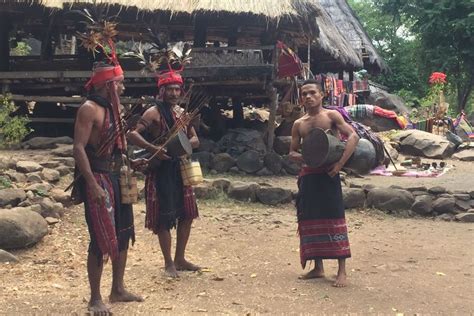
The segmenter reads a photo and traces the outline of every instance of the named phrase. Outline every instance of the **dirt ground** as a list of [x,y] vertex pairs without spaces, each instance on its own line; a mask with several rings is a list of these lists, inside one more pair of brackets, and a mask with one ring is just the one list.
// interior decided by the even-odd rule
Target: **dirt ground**
[[[325,262],[327,278],[318,280],[302,281],[297,278],[303,271],[299,263],[298,242],[294,207],[290,204],[276,207],[269,207],[258,204],[240,203],[222,198],[212,201],[199,201],[201,218],[195,222],[188,248],[188,258],[206,268],[201,273],[182,273],[179,280],[167,279],[162,271],[163,262],[156,237],[144,228],[144,203],[135,206],[136,244],[130,249],[126,280],[129,289],[144,296],[144,303],[118,303],[110,305],[115,314],[277,314],[430,314],[461,315],[474,313],[472,295],[474,288],[474,226],[470,224],[437,221],[424,218],[399,218],[372,210],[356,210],[347,213],[352,256],[348,262],[349,286],[342,289],[331,287],[336,271],[336,262],[329,260]],[[85,314],[89,292],[85,263],[88,240],[82,206],[77,206],[69,209],[62,219],[40,243],[29,249],[12,251],[20,260],[19,264],[0,264],[0,314]],[[441,178],[432,179],[369,177],[348,180],[360,184],[370,183],[377,186],[442,185],[451,190],[474,188],[474,178],[466,176],[472,168],[472,163],[453,162],[456,166]],[[266,182],[295,189],[295,177],[247,178],[246,181]],[[111,282],[111,267],[109,263],[104,272],[102,286],[104,298],[108,296]]]

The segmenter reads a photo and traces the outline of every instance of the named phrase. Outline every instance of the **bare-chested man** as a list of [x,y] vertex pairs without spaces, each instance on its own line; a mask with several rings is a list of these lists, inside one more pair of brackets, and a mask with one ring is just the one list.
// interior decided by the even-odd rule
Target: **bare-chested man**
[[299,190],[296,203],[298,222],[298,229],[300,237],[300,255],[303,268],[308,260],[315,260],[315,268],[300,278],[307,279],[324,277],[323,259],[338,259],[339,270],[333,286],[340,287],[346,286],[346,278],[345,259],[351,256],[347,232],[339,172],[354,151],[360,139],[350,125],[346,123],[339,112],[322,108],[323,92],[320,83],[314,80],[306,80],[301,87],[301,99],[306,111],[304,116],[295,121],[292,131],[292,138],[290,148],[290,158],[296,161],[304,162],[302,155],[298,152],[302,141],[313,128],[320,128],[324,130],[332,130],[335,135],[343,134],[347,136],[347,140],[344,152],[339,161],[327,168],[311,168],[305,165],[302,169],[298,181]]
[[86,87],[93,89],[87,99],[78,110],[75,125],[74,148],[74,156],[78,170],[81,175],[74,188],[84,202],[85,210],[85,215],[91,238],[87,263],[87,267],[91,293],[88,309],[93,314],[105,315],[111,313],[101,298],[100,287],[104,258],[112,258],[113,278],[109,301],[117,302],[143,301],[142,298],[127,291],[124,284],[124,277],[129,241],[135,239],[133,220],[132,205],[121,204],[121,196],[119,182],[120,169],[122,165],[122,154],[127,146],[118,132],[113,135],[103,151],[99,152],[99,148],[115,129],[119,110],[118,97],[124,90],[122,70],[119,65],[110,65],[102,63],[96,63],[94,69],[93,76]]
[[[145,226],[157,234],[165,263],[165,271],[167,275],[174,278],[178,277],[178,271],[196,271],[200,268],[185,259],[185,252],[191,229],[192,222],[198,215],[198,209],[192,187],[183,185],[180,168],[180,157],[170,157],[166,152],[166,148],[157,155],[160,163],[151,166],[146,178],[146,222]],[[158,137],[164,135],[174,126],[179,110],[178,104],[182,91],[183,78],[178,74],[172,71],[161,75],[158,79],[159,99],[162,99],[144,113],[136,129],[128,134],[129,141],[153,154],[159,150],[160,146],[152,142]],[[198,148],[199,140],[193,127],[190,126],[185,130],[193,148]],[[177,240],[174,261],[171,254],[171,244],[172,240],[170,230],[177,226]]]

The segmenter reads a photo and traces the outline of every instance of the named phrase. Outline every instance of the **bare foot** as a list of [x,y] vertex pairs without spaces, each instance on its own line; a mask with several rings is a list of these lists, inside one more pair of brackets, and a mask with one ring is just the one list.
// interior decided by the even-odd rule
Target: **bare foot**
[[179,278],[178,272],[175,265],[173,264],[169,264],[171,265],[165,266],[165,273],[168,277],[173,278]]
[[175,265],[177,270],[180,271],[198,271],[202,268],[185,260],[182,261],[175,261]]
[[323,278],[324,276],[324,270],[318,269],[319,268],[314,268],[314,269],[307,273],[300,276],[299,275],[299,279],[305,280],[317,278]]
[[112,303],[117,302],[143,302],[143,298],[140,296],[131,293],[126,290],[122,290],[124,291],[116,292],[112,292],[109,297],[109,301]]
[[338,274],[335,281],[333,285],[335,287],[346,287],[347,285],[347,275],[344,273],[338,273]]
[[112,314],[109,308],[105,305],[101,299],[93,301],[91,301],[89,302],[88,307],[89,314],[96,316],[97,315],[110,315]]

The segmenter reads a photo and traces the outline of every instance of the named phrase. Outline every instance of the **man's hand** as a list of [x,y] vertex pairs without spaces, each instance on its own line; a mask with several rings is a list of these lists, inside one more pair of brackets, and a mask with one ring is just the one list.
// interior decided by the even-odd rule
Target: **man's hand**
[[340,172],[340,171],[343,167],[343,163],[342,165],[339,161],[329,167],[328,171],[328,175],[331,177],[333,177]]
[[143,158],[139,158],[137,159],[131,159],[130,161],[130,165],[132,169],[137,170],[144,170],[146,167],[148,163],[148,160]]
[[96,182],[91,186],[91,196],[93,201],[95,201],[100,204],[101,203],[105,203],[106,195],[106,193],[104,189]]
[[295,151],[291,151],[289,154],[290,161],[291,160],[295,162],[304,163],[304,161],[303,157],[301,153]]
[[172,158],[166,154],[166,148],[165,148],[161,146],[156,146],[152,145],[147,148],[147,151],[153,154],[155,154],[157,151],[158,153],[155,157],[159,159],[160,160],[169,160]]

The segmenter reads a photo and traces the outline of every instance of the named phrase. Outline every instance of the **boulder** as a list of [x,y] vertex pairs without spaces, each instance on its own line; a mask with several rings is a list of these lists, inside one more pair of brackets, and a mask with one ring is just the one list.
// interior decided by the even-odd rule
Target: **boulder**
[[279,174],[283,166],[283,158],[279,155],[277,153],[271,152],[265,155],[263,159],[264,162],[264,166],[275,175]]
[[279,136],[274,138],[274,145],[273,147],[276,153],[277,153],[280,155],[288,155],[289,153],[291,140],[291,136]]
[[19,259],[17,257],[10,253],[4,250],[0,249],[0,263],[15,263],[19,262]]
[[227,179],[223,178],[218,178],[220,179],[216,179],[211,182],[211,185],[216,188],[223,192],[227,193],[229,188],[231,184],[231,181]]
[[216,143],[213,141],[209,139],[204,138],[200,138],[200,142],[199,147],[195,150],[198,152],[203,152],[216,153],[217,150],[218,152],[218,147]]
[[73,139],[69,137],[65,136],[63,137],[58,137],[54,138],[50,137],[35,137],[29,140],[22,143],[22,147],[28,149],[49,149],[56,148],[58,144],[71,144],[73,143]]
[[467,212],[471,207],[469,201],[457,199],[455,199],[455,209],[458,210],[462,212]]
[[410,113],[410,111],[405,104],[402,98],[394,94],[391,94],[381,89],[376,87],[370,86],[370,94],[366,99],[366,103],[376,105],[380,107],[385,109],[394,111],[400,114],[406,113]]
[[52,161],[42,162],[41,165],[45,168],[55,169],[58,168],[60,166],[60,162],[58,161],[50,160]]
[[408,185],[410,186],[405,187],[406,190],[412,192],[418,191],[421,192],[426,192],[427,190],[428,189],[424,186],[417,185],[413,186]]
[[260,154],[256,151],[254,150],[250,150],[243,153],[237,157],[236,162],[237,167],[241,170],[246,172],[247,173],[254,173],[263,168],[263,161]]
[[455,219],[460,221],[462,222],[466,222],[473,223],[474,221],[474,213],[470,213],[470,212],[468,213],[463,213],[455,215]]
[[62,204],[58,202],[54,203],[51,199],[47,198],[45,198],[40,202],[41,210],[41,214],[45,219],[46,217],[61,218],[64,214],[64,209]]
[[275,205],[283,203],[287,203],[291,202],[292,198],[292,194],[291,190],[286,190],[282,188],[272,187],[260,187],[256,192],[256,196],[259,201],[264,204],[269,205]]
[[219,173],[226,172],[232,167],[235,165],[235,161],[230,154],[226,153],[220,153],[215,155],[212,159],[212,169],[216,170]]
[[56,157],[52,160],[54,161],[58,161],[59,163],[69,167],[74,167],[75,165],[75,159],[72,157]]
[[469,201],[471,198],[469,194],[465,193],[454,193],[453,197],[454,196],[457,199],[464,201]]
[[248,202],[255,202],[256,200],[256,192],[259,188],[259,185],[256,183],[233,182],[232,182],[229,188],[227,193],[229,198],[230,198],[241,201]]
[[66,166],[60,166],[54,169],[59,172],[59,173],[61,177],[66,175],[69,174],[73,174],[74,172],[73,168]]
[[208,183],[202,183],[198,185],[193,187],[194,192],[197,199],[213,199],[217,197],[221,191],[218,188],[214,187]]
[[428,189],[428,192],[435,195],[443,194],[447,192],[447,191],[444,187],[438,186],[434,186],[436,187],[432,187]]
[[446,213],[436,216],[436,219],[446,221],[452,221],[456,218],[455,217],[453,214]]
[[21,202],[26,199],[26,194],[24,190],[20,189],[10,188],[6,188],[8,189],[4,189],[0,190],[0,207],[4,207],[8,205],[15,206],[19,204]]
[[53,200],[62,204],[67,207],[72,205],[72,203],[71,196],[69,192],[64,192],[64,189],[54,188],[50,190],[49,195]]
[[263,168],[256,172],[255,175],[260,176],[271,176],[275,174],[269,170],[265,167],[263,167]]
[[301,167],[301,165],[289,159],[289,156],[284,156],[282,162],[283,168],[288,174],[293,175],[298,175],[300,171]]
[[474,149],[466,149],[468,150],[463,150],[454,154],[452,157],[454,159],[458,159],[462,161],[474,161]]
[[51,150],[51,154],[61,157],[73,157],[73,145],[60,145],[55,149]]
[[[373,115],[375,116],[360,118],[362,117],[355,117],[354,120],[364,125],[369,127],[375,132],[380,132],[392,130],[400,130],[401,128],[400,126],[395,119],[384,117],[377,116]],[[397,155],[398,157],[398,152]]]
[[199,161],[200,164],[203,171],[207,171],[211,169],[211,163],[214,155],[209,152],[205,151],[200,151],[202,152],[197,152],[192,154],[192,160],[196,160]]
[[410,209],[414,212],[420,215],[426,215],[430,214],[433,210],[433,198],[429,195],[421,195],[415,197],[415,201]]
[[250,150],[254,150],[263,155],[266,151],[266,146],[263,140],[262,133],[258,131],[250,129],[239,128],[230,130],[218,141],[219,150],[222,152],[228,152],[231,156],[236,157],[245,152]]
[[52,185],[51,185],[48,183],[42,182],[44,183],[36,183],[31,185],[24,189],[27,191],[32,191],[37,194],[42,194],[46,195],[52,189]]
[[60,179],[60,175],[59,171],[52,169],[46,168],[42,170],[41,175],[42,179],[43,179],[48,182],[56,182]]
[[368,192],[367,199],[367,206],[376,208],[385,211],[394,212],[401,211],[410,210],[412,205],[414,201],[414,197],[409,191],[397,189],[385,188],[378,188],[372,190]]
[[30,183],[42,183],[41,173],[39,172],[34,172],[26,175],[26,181]]
[[33,245],[42,239],[48,232],[48,225],[41,215],[32,211],[19,208],[18,209],[2,210],[0,213],[0,248],[8,249],[24,248]]
[[433,211],[438,214],[449,213],[450,213],[454,212],[455,204],[455,200],[453,197],[447,198],[440,197],[442,198],[437,198],[433,203]]
[[473,198],[474,200],[474,190],[470,191],[469,190],[469,194],[472,200]]
[[344,207],[347,209],[356,208],[361,208],[365,206],[366,200],[366,194],[364,190],[363,189],[355,188],[345,188],[342,190],[343,196]]
[[406,130],[395,134],[396,135],[392,138],[400,143],[400,151],[404,154],[408,155],[421,156],[429,158],[436,158],[443,159],[451,156],[454,152],[454,145],[445,138],[441,136],[418,130]]
[[20,172],[26,173],[30,173],[42,170],[43,168],[41,165],[36,162],[32,161],[18,161],[16,164],[16,170]]
[[22,173],[17,172],[13,170],[8,170],[3,173],[10,178],[10,180],[17,183],[22,182],[26,182],[26,175]]

